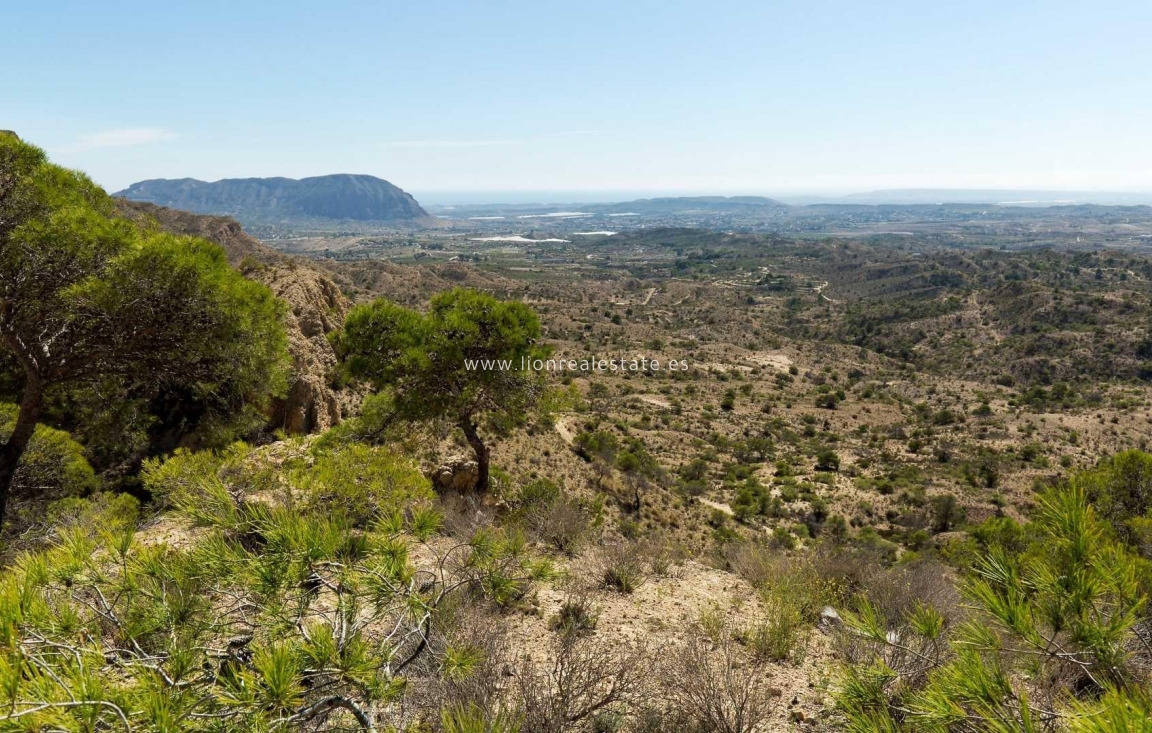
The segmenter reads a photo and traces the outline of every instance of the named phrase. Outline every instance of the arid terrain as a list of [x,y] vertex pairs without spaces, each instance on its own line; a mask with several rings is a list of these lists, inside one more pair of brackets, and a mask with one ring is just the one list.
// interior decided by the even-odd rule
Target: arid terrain
[[[554,579],[539,583],[519,607],[487,622],[500,627],[506,656],[547,668],[554,662],[542,640],[576,599],[596,617],[593,637],[606,647],[657,649],[682,646],[693,628],[733,634],[759,659],[772,704],[762,730],[837,724],[830,693],[838,661],[848,657],[832,608],[803,609],[802,618],[770,654],[747,639],[779,601],[777,584],[822,562],[877,563],[826,582],[887,586],[893,608],[951,593],[952,567],[963,567],[977,545],[967,530],[1004,515],[1022,520],[1034,510],[1036,492],[1121,450],[1146,448],[1152,428],[1149,398],[1149,260],[1113,251],[1004,251],[939,247],[915,238],[895,247],[844,240],[800,241],[764,235],[666,229],[584,237],[567,243],[482,242],[453,237],[415,261],[399,252],[398,261],[317,259],[296,264],[334,280],[351,303],[382,297],[419,308],[435,292],[462,285],[528,304],[539,314],[554,360],[656,359],[666,368],[618,371],[554,370],[548,379],[565,396],[546,420],[499,436],[494,453],[498,487],[492,497],[442,496],[458,527],[519,523],[559,570]],[[467,445],[445,432],[413,441],[425,468],[466,461]],[[560,490],[556,521],[524,511],[520,491],[543,482]],[[634,568],[636,588],[622,592],[603,579],[623,551]],[[827,560],[829,546],[858,547],[854,560]],[[646,456],[640,471],[617,461],[624,450]],[[596,441],[606,434],[617,448],[604,453]],[[668,370],[669,359],[689,365],[684,370]]]
[[[1031,521],[1053,496],[1115,454],[1142,456],[1151,436],[1152,259],[1108,248],[1006,250],[942,245],[926,235],[871,241],[676,227],[495,239],[448,230],[257,241],[232,220],[120,201],[117,210],[144,230],[202,237],[221,245],[230,266],[280,299],[290,379],[242,442],[223,443],[156,418],[135,450],[114,446],[90,452],[87,489],[63,500],[20,488],[5,528],[9,591],[34,583],[38,618],[20,644],[30,662],[79,680],[94,663],[104,685],[129,669],[123,690],[100,711],[154,726],[156,700],[167,700],[186,729],[270,723],[303,730],[654,731],[890,730],[872,721],[879,704],[911,731],[936,712],[926,691],[967,658],[941,642],[983,616],[971,604],[974,568],[1041,531]],[[478,428],[491,452],[491,484],[480,492],[476,424],[451,414],[402,417],[442,397],[418,390],[407,408],[396,402],[411,374],[383,372],[393,391],[354,376],[350,324],[383,306],[389,318],[433,319],[448,297],[478,298],[482,315],[513,304],[537,333],[525,347],[538,362],[532,411],[506,412],[492,403]],[[1081,662],[1060,652],[1049,683],[1019,671],[1014,678],[1043,709],[1067,708]],[[48,406],[52,419],[92,445],[109,427],[64,402]],[[47,682],[46,704],[22,700],[20,713],[69,708],[70,684]],[[49,608],[100,627],[103,640],[43,624]],[[1023,716],[1021,698],[1009,696],[1000,715]],[[77,654],[81,667],[68,666],[47,643]],[[166,680],[157,691],[138,674],[153,668]],[[185,654],[202,655],[201,672],[181,665]],[[376,344],[363,359],[390,352]]]

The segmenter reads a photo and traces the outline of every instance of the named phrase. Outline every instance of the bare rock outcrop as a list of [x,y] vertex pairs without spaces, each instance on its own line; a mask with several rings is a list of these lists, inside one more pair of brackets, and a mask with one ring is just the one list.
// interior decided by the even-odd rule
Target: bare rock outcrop
[[316,272],[290,264],[265,267],[245,274],[265,285],[290,306],[286,321],[290,352],[293,360],[293,377],[287,396],[274,402],[272,416],[275,425],[290,432],[303,433],[322,431],[338,423],[342,416],[340,396],[329,386],[329,378],[338,361],[327,335],[341,325],[350,307],[350,303],[331,280]]
[[477,462],[464,456],[452,456],[439,466],[431,470],[429,477],[438,491],[446,491],[465,492],[474,488],[479,476]]

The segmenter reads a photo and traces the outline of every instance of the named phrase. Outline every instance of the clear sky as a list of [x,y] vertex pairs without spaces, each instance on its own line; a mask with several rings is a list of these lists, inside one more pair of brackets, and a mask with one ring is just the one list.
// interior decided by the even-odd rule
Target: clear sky
[[112,191],[144,178],[286,176],[349,172],[376,174],[412,191],[607,190],[737,193],[838,192],[904,187],[1000,187],[1099,190],[1152,190],[1152,3],[1147,0],[792,1],[436,2],[245,1],[151,2],[16,0],[0,6],[0,124],[47,148],[57,162],[86,170]]

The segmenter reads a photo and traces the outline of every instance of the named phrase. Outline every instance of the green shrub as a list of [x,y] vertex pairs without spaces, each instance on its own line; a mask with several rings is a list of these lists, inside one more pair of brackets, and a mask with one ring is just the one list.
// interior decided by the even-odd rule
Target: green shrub
[[960,506],[955,496],[951,494],[943,494],[931,497],[932,515],[932,528],[934,532],[945,532],[964,522],[966,515],[965,509]]
[[725,411],[732,411],[735,405],[736,393],[734,389],[727,389],[720,403],[720,408]]
[[754,658],[762,661],[800,663],[806,651],[810,628],[796,599],[780,592],[764,593],[764,612],[759,620],[743,632],[743,638]]
[[841,399],[836,393],[828,392],[817,395],[814,405],[819,408],[826,409],[835,410]]
[[108,492],[99,492],[89,497],[68,497],[52,503],[48,507],[45,520],[59,535],[75,529],[107,531],[113,533],[125,531],[134,528],[139,518],[140,510],[140,500],[129,494],[115,494]]
[[635,545],[618,544],[607,548],[602,559],[602,584],[607,588],[627,595],[635,591],[645,580],[644,565],[638,549]]
[[[17,499],[33,498],[46,501],[61,499],[68,496],[80,496],[95,490],[101,484],[85,457],[83,447],[66,432],[43,425],[37,425],[27,448],[21,457],[10,489],[13,497]],[[10,403],[1,403],[0,408],[0,442],[7,440],[15,425],[18,408]]]
[[[1000,520],[977,528],[987,543],[976,555],[962,594],[981,614],[953,631],[939,611],[921,602],[896,626],[868,599],[860,599],[858,611],[840,614],[855,637],[874,644],[873,654],[855,654],[856,661],[842,672],[836,699],[850,729],[892,731],[945,730],[961,719],[966,729],[985,731],[1040,730],[1033,722],[1055,714],[1064,730],[1107,732],[1147,729],[1147,718],[1152,709],[1147,694],[1148,670],[1130,651],[1136,648],[1148,598],[1141,590],[1141,561],[1116,540],[1080,484],[1101,489],[1100,476],[1088,474],[1073,480],[1072,485],[1042,494],[1036,516],[1021,535],[1015,526]],[[1055,712],[1046,712],[1032,702],[1038,699],[1051,700]]]
[[577,596],[564,601],[557,613],[551,620],[549,624],[550,628],[563,634],[582,634],[591,632],[597,627],[598,613],[589,599],[582,596]]
[[823,471],[834,472],[839,470],[841,463],[840,456],[830,449],[823,449],[817,453],[815,468],[818,471]]
[[773,528],[771,536],[771,544],[775,547],[783,549],[793,549],[797,546],[797,541],[794,535],[785,528],[780,526]]
[[861,529],[856,538],[856,543],[864,550],[874,554],[876,558],[886,565],[895,563],[898,556],[898,547],[890,541],[883,538],[871,527],[866,526]]
[[561,495],[561,488],[554,482],[545,478],[540,478],[525,484],[521,487],[515,498],[516,509],[521,513],[527,513],[537,508],[545,508],[554,503]]
[[[319,456],[312,467],[299,458],[272,483],[264,481],[281,451],[239,447],[223,453],[181,453],[147,465],[147,485],[206,529],[137,541],[134,534],[136,499],[106,495],[57,502],[51,509],[63,526],[53,547],[27,555],[0,572],[0,637],[8,640],[0,674],[8,720],[22,730],[274,730],[294,718],[309,728],[318,708],[331,717],[315,726],[372,725],[371,712],[396,702],[419,665],[438,670],[445,685],[475,666],[482,653],[445,628],[457,609],[505,608],[523,599],[535,583],[552,575],[550,564],[533,556],[519,533],[482,527],[465,542],[433,543],[440,518],[421,502],[432,495],[425,482],[414,480],[412,466],[381,449],[348,448]],[[474,716],[456,715],[455,730],[476,730]],[[408,558],[412,547],[421,546],[423,568],[418,570]],[[479,731],[516,730],[498,726],[490,716]],[[362,528],[352,523],[375,517]]]
[[167,459],[158,457],[145,460],[141,476],[143,485],[150,495],[154,506],[158,509],[196,505],[209,488],[208,483],[221,484],[217,472],[227,463],[243,460],[249,450],[245,444],[236,444],[225,454],[208,451],[193,452],[185,449],[178,449]]
[[837,544],[843,543],[847,538],[849,533],[848,522],[842,515],[832,515],[827,519],[823,525],[822,534],[834,543]]
[[1152,454],[1140,451],[1133,450],[1122,452],[1102,461],[1094,469],[1080,473],[1072,479],[1073,484],[1082,491],[1102,518],[1107,521],[1124,541],[1131,543],[1136,539],[1131,523],[1134,518],[1150,516],[1152,512]]
[[306,502],[312,510],[342,515],[355,527],[364,528],[382,517],[387,516],[416,502],[433,500],[434,496],[429,480],[421,473],[413,461],[397,456],[387,449],[359,444],[352,444],[318,456],[313,466],[298,472],[295,478],[303,493]]

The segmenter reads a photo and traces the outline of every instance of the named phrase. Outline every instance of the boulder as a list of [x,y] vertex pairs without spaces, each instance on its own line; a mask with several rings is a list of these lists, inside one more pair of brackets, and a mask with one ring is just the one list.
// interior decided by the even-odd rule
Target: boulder
[[841,618],[837,611],[832,606],[826,606],[821,610],[820,617],[820,622],[821,626],[830,627],[839,625],[841,622]]
[[452,456],[429,473],[429,477],[437,490],[463,492],[474,488],[478,479],[478,465],[476,461],[464,456]]

